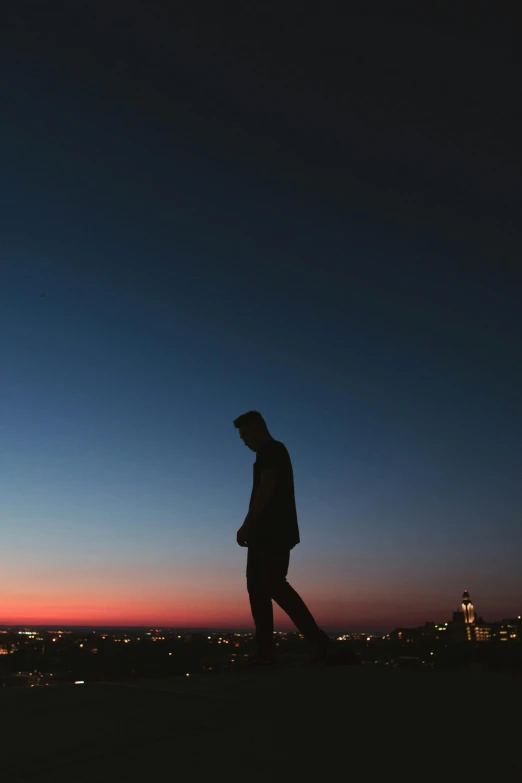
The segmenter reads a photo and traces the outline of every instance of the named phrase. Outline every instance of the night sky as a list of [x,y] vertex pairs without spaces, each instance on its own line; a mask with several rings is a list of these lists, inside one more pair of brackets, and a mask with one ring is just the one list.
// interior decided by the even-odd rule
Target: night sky
[[[341,15],[340,10],[307,17],[295,6],[160,3],[26,3],[12,2],[0,47],[1,83],[0,370],[0,622],[251,627],[245,580],[246,553],[234,540],[249,505],[254,455],[241,442],[231,420],[251,408],[263,412],[273,436],[287,444],[293,463],[302,544],[292,551],[289,578],[323,627],[374,628],[448,620],[467,588],[479,614],[490,620],[521,614],[522,409],[521,128],[518,94],[520,56],[511,19],[488,17],[477,2],[473,18],[430,16],[415,5]],[[278,609],[276,628],[292,627]]]

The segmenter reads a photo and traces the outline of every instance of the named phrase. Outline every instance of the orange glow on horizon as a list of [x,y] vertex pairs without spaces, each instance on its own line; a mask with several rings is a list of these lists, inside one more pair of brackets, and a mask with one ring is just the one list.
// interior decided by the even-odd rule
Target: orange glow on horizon
[[[162,585],[143,578],[138,585],[105,584],[93,580],[92,586],[74,585],[62,590],[59,582],[48,586],[40,580],[20,587],[17,582],[10,580],[4,589],[0,617],[0,625],[43,626],[150,626],[180,628],[254,628],[246,588],[241,582],[220,584],[213,591],[203,584],[162,589]],[[450,602],[444,598],[427,600],[423,595],[415,601],[407,591],[389,594],[385,601],[377,591],[357,592],[347,589],[342,595],[322,585],[303,587],[297,580],[296,585],[320,626],[327,628],[364,628],[368,630],[401,626],[407,627],[423,625],[426,620],[450,620]],[[280,630],[290,630],[295,626],[278,606],[274,605],[275,627]]]

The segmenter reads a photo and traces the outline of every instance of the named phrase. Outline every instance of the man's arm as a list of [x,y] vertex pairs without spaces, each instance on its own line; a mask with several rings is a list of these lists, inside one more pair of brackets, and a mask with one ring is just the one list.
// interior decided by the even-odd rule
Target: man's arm
[[273,494],[277,478],[276,470],[273,468],[267,468],[261,472],[260,480],[260,484],[252,500],[249,510],[242,527],[245,537],[250,532],[258,520],[263,510],[264,510]]

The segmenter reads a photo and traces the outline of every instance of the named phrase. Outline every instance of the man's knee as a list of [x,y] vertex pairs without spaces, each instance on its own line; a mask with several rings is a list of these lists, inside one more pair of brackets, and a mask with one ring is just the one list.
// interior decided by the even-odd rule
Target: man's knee
[[268,585],[268,589],[272,598],[276,600],[280,597],[285,595],[288,591],[289,584],[284,576],[283,578],[272,579]]

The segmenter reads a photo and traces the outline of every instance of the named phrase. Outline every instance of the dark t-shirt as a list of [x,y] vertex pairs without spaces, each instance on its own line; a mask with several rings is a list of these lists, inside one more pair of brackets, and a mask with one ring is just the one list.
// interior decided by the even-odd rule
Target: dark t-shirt
[[300,542],[294,490],[293,470],[289,454],[283,443],[276,440],[271,440],[258,451],[256,460],[253,467],[253,487],[250,502],[250,507],[260,483],[262,471],[269,468],[275,469],[276,475],[276,484],[272,495],[261,515],[256,522],[249,537],[249,546],[264,546],[274,549],[291,549]]

